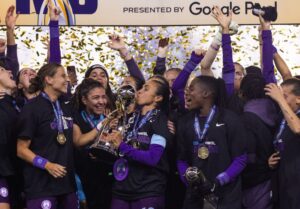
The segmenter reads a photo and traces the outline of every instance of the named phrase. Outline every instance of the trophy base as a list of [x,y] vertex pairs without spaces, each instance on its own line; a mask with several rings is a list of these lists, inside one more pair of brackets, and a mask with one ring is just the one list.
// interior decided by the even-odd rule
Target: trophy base
[[118,158],[118,154],[116,150],[109,146],[108,146],[101,144],[96,144],[98,145],[93,145],[89,148],[89,152],[90,152],[92,156],[96,158],[96,160],[109,164],[114,164],[114,163]]

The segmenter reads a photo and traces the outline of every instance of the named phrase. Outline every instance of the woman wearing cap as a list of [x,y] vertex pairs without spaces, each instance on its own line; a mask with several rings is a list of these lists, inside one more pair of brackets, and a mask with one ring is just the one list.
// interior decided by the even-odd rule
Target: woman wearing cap
[[85,74],[85,78],[91,78],[101,83],[106,90],[106,94],[108,98],[108,102],[107,107],[109,110],[113,110],[115,107],[115,96],[112,91],[109,82],[109,76],[107,71],[104,66],[97,64],[96,64],[89,67]]

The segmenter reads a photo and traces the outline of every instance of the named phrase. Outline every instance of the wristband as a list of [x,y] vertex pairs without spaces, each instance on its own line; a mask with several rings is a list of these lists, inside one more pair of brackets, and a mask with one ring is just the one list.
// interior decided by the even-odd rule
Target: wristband
[[48,161],[48,160],[38,155],[37,154],[33,160],[33,164],[34,166],[39,168],[45,170],[45,166]]

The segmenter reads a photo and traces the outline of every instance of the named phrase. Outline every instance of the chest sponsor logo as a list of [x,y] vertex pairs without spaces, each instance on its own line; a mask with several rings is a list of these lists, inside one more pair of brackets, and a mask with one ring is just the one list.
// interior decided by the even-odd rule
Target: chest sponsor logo
[[223,123],[216,123],[216,127],[220,127],[226,125]]

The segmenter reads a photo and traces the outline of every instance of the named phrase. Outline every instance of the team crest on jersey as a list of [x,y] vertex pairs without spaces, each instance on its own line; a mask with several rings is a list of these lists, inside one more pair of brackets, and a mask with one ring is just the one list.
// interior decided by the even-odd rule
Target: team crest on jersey
[[42,209],[51,209],[52,204],[51,203],[49,200],[44,200],[41,204]]
[[6,187],[2,187],[1,189],[0,187],[0,195],[5,198],[8,196],[8,189]]

